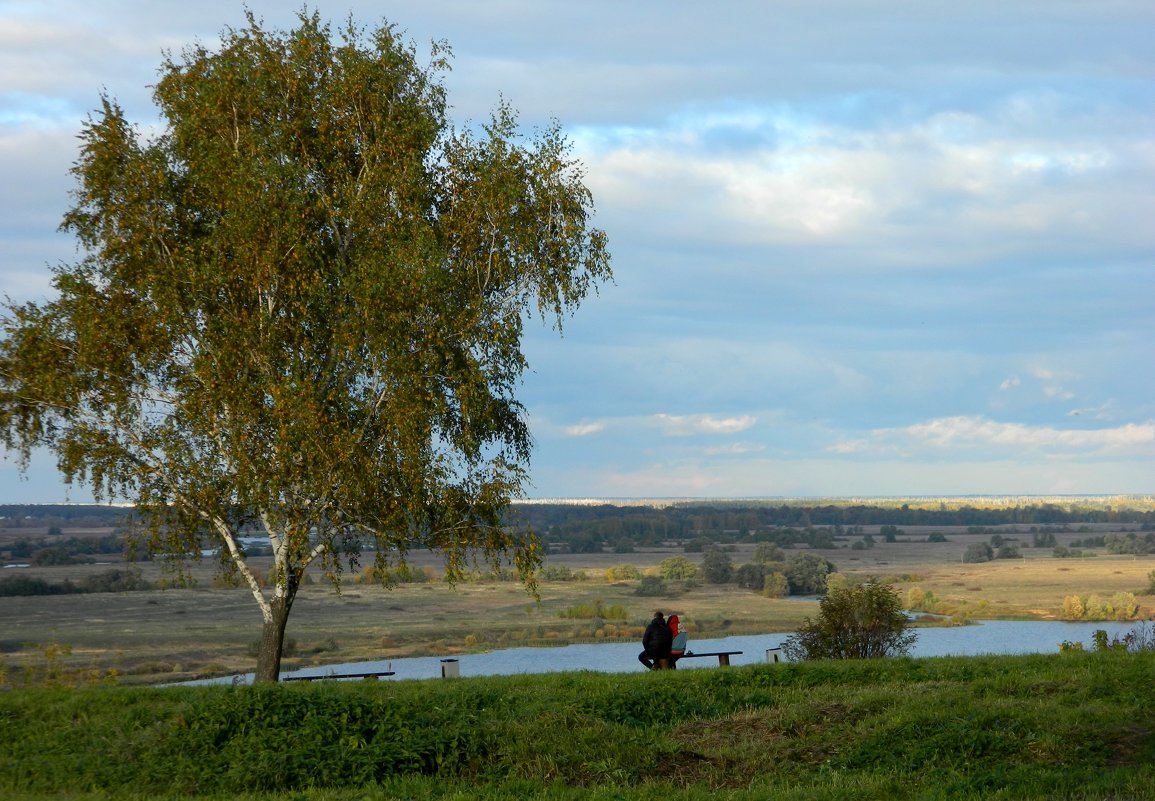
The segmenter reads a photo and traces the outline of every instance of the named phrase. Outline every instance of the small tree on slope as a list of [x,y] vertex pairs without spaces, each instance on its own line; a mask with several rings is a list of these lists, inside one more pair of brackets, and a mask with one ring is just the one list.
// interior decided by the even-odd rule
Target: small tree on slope
[[909,622],[901,607],[901,603],[894,589],[880,583],[870,582],[859,586],[834,588],[821,600],[818,619],[812,622],[808,617],[797,633],[783,642],[782,651],[789,660],[799,661],[813,659],[855,659],[907,655],[917,635],[907,631]]

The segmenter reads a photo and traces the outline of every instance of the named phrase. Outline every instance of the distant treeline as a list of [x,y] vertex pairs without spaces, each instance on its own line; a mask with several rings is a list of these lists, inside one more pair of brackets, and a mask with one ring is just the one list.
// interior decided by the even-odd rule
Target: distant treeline
[[86,560],[82,558],[90,555],[119,555],[125,553],[125,540],[115,535],[107,535],[99,537],[77,537],[42,539],[34,540],[24,537],[18,539],[7,548],[13,559],[29,559],[38,566],[70,564]]
[[152,589],[152,584],[142,578],[135,571],[124,569],[113,569],[97,574],[89,575],[74,581],[50,582],[42,578],[18,574],[0,577],[0,597],[21,596],[34,596],[137,591]]
[[132,508],[102,505],[38,504],[0,504],[0,528],[9,528],[33,526],[58,527],[105,527],[121,525],[133,515]]
[[1091,506],[1064,506],[1045,503],[1012,507],[989,507],[925,508],[908,506],[763,504],[750,506],[697,504],[675,505],[663,508],[640,506],[547,504],[515,504],[511,515],[530,526],[545,542],[563,546],[574,552],[589,552],[624,543],[636,546],[650,546],[673,542],[772,542],[785,547],[798,544],[829,548],[834,536],[854,533],[864,526],[930,526],[957,527],[1038,526],[1053,530],[1073,526],[1098,523],[1138,525],[1145,530],[1155,530],[1155,511]]
[[[678,503],[667,507],[563,504],[513,504],[508,523],[529,526],[546,542],[574,552],[595,552],[607,547],[643,547],[675,542],[698,549],[705,543],[767,542],[785,546],[831,547],[835,537],[860,534],[863,527],[935,526],[986,529],[1001,526],[1030,526],[1049,531],[1090,524],[1136,525],[1145,531],[1155,531],[1155,510],[1094,503],[999,505],[818,504],[751,502]],[[0,527],[43,525],[50,534],[60,535],[65,527],[129,526],[132,509],[92,505],[0,505]],[[48,544],[55,550],[41,557],[120,552],[125,547],[122,536],[64,539],[55,535],[47,541],[18,540],[11,549],[14,557],[27,558]]]

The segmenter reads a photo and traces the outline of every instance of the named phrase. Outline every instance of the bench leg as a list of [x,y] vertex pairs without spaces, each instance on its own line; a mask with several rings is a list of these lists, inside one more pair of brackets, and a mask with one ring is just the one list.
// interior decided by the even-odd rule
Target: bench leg
[[656,660],[655,669],[670,669],[671,665],[670,660],[666,658],[660,658]]
[[730,666],[729,655],[727,654],[719,654],[719,663],[720,667],[726,667]]

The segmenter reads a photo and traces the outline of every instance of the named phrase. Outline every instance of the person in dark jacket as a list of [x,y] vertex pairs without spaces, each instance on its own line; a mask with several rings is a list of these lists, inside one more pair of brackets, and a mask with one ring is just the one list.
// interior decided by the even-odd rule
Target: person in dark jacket
[[648,669],[655,669],[657,660],[669,659],[672,640],[672,635],[661,611],[657,611],[644,633],[642,641],[643,650],[637,659]]

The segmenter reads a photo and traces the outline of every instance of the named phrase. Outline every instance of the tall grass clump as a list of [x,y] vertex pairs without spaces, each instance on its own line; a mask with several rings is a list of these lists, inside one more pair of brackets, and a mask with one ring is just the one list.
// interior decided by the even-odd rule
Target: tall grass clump
[[592,603],[583,603],[572,605],[560,613],[560,617],[567,619],[588,619],[625,620],[629,617],[628,610],[621,604],[606,604],[602,599],[598,598]]

